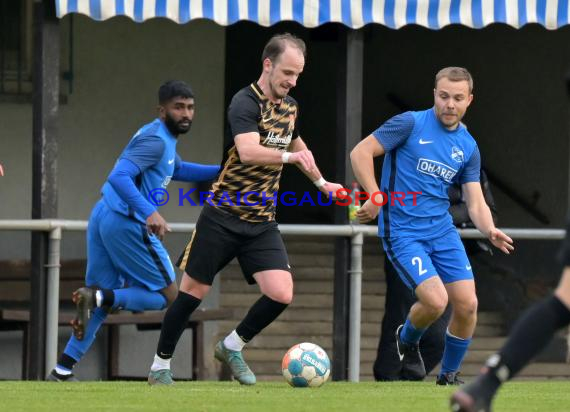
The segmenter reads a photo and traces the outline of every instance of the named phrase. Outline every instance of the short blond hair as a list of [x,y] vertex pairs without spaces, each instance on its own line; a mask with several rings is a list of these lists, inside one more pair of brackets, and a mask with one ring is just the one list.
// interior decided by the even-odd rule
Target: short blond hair
[[468,70],[462,67],[447,67],[442,69],[436,74],[435,81],[435,89],[438,83],[442,78],[446,78],[453,82],[466,81],[468,82],[469,92],[471,94],[473,90],[473,79],[471,75]]
[[306,59],[306,45],[304,41],[296,36],[292,34],[288,33],[274,35],[266,44],[262,53],[261,62],[263,63],[267,57],[274,63],[276,63],[281,55],[285,50],[287,45],[293,46],[300,50]]

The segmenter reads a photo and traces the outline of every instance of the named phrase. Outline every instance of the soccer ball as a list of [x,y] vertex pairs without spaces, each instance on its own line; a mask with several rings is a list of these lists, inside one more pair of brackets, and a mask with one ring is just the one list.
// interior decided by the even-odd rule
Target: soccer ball
[[282,372],[285,379],[292,387],[319,387],[328,380],[330,373],[330,361],[325,351],[318,345],[311,343],[300,343],[290,348],[283,357],[282,364]]

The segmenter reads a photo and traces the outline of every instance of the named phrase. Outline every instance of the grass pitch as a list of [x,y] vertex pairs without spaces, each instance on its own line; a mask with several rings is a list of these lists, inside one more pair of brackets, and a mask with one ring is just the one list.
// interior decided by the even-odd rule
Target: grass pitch
[[[252,387],[245,387],[233,382],[179,382],[171,387],[150,387],[144,382],[98,382],[66,383],[6,381],[0,383],[0,411],[56,411],[60,412],[111,411],[190,411],[217,412],[221,411],[242,412],[327,412],[331,411],[346,412],[374,411],[383,412],[435,412],[448,411],[448,398],[456,388],[436,386],[433,382],[417,383],[358,383],[330,382],[317,389],[303,389],[291,388],[284,382],[273,382],[259,383]],[[570,411],[570,382],[558,381],[542,382],[516,382],[507,384],[500,392],[494,406],[495,412],[510,411],[515,412],[538,411]]]

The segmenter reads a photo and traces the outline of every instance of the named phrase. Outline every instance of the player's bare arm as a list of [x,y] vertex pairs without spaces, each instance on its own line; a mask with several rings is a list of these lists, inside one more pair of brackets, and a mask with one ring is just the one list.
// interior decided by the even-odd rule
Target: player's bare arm
[[[260,135],[256,132],[237,134],[234,141],[242,163],[254,165],[278,165],[284,163],[290,163],[295,164],[301,168],[301,170],[309,172],[320,177],[320,173],[316,167],[314,159],[311,152],[306,147],[302,150],[291,150],[295,153],[290,153],[284,160],[284,152],[265,147],[260,144]],[[294,144],[297,138],[290,144],[290,149]]]
[[462,185],[462,189],[465,197],[469,215],[478,230],[488,237],[492,244],[506,254],[510,254],[514,249],[513,240],[503,232],[495,227],[490,210],[485,201],[479,182],[470,182]]
[[250,165],[277,165],[283,163],[282,156],[282,152],[262,146],[260,143],[260,135],[256,132],[252,132],[235,135],[234,142],[242,163]]
[[[367,193],[376,193],[380,191],[375,177],[374,168],[374,158],[383,155],[385,152],[384,148],[373,135],[369,135],[354,147],[350,155],[352,167],[356,178]],[[379,207],[372,202],[372,199],[368,199],[356,213],[360,223],[366,223],[376,218],[379,212]],[[380,203],[383,199],[376,199],[376,203]]]

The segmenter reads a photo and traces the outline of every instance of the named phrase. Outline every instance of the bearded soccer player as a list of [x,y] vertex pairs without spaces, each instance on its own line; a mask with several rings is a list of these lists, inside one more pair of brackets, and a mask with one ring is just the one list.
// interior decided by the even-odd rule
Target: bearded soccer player
[[181,81],[168,81],[159,88],[159,117],[141,128],[132,138],[123,151],[103,186],[101,198],[94,207],[89,220],[87,234],[87,261],[86,286],[74,292],[73,299],[77,307],[77,316],[72,323],[73,333],[55,367],[47,377],[48,381],[77,381],[72,370],[91,346],[109,311],[118,308],[134,311],[155,310],[163,309],[175,300],[177,293],[174,269],[161,240],[169,229],[167,223],[158,211],[156,205],[161,203],[154,191],[165,189],[171,180],[191,182],[211,180],[219,173],[219,166],[184,162],[176,152],[178,137],[190,131],[195,109],[194,94],[189,86]]

